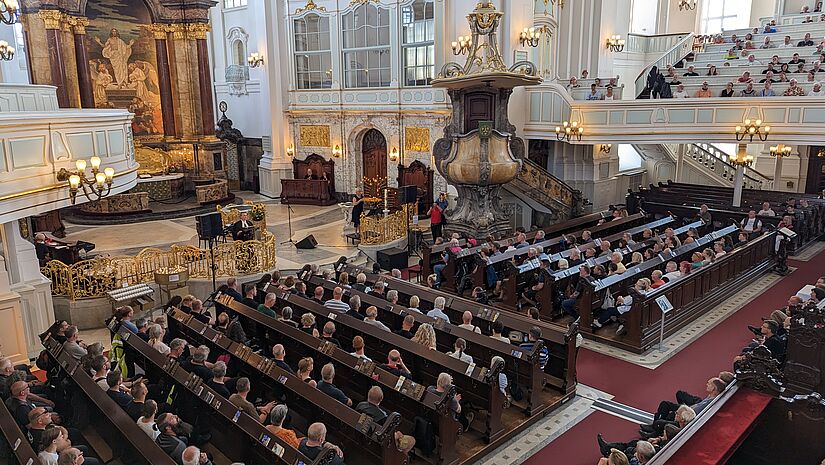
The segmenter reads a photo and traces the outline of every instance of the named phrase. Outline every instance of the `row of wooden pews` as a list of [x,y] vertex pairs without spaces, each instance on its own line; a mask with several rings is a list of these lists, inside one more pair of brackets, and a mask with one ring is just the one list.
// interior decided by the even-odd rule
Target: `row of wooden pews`
[[[102,437],[111,439],[106,442],[112,447],[113,459],[119,459],[124,463],[131,463],[157,465],[175,465],[175,461],[170,457],[145,433],[138,426],[116,402],[107,395],[82,368],[79,361],[64,351],[62,344],[48,337],[43,344],[51,359],[60,369],[56,386],[61,386],[65,382],[72,387],[73,396],[83,396],[86,402],[81,402],[81,399],[72,397],[72,405],[76,408],[88,407],[96,412],[94,425],[98,430]],[[6,431],[5,424],[2,429]]]
[[29,465],[40,465],[41,462],[28,440],[26,436],[19,426],[6,406],[4,402],[0,402],[0,432],[2,432],[2,437],[0,441],[5,441],[2,452],[6,452],[10,454],[9,456],[0,455],[0,459],[9,460],[3,463],[13,463]]
[[[124,327],[111,326],[112,331],[119,335],[125,347],[130,347],[135,355],[135,361],[146,373],[149,380],[168,386],[170,391],[175,393],[175,406],[197,412],[197,428],[202,427],[202,422],[207,425],[211,436],[210,442],[225,456],[234,462],[242,462],[255,465],[273,464],[293,465],[300,463],[319,465],[328,462],[335,452],[331,449],[311,460],[292,446],[270,434],[258,420],[241,411],[207,384],[197,375],[186,370],[175,360],[162,354],[140,338],[135,336]],[[236,349],[236,344],[219,333],[211,334],[213,343],[228,350]],[[253,360],[256,355],[250,351],[243,351],[245,357]],[[142,431],[138,430],[142,437],[147,437]],[[150,461],[151,464],[167,462]],[[192,421],[183,416],[183,420]],[[298,384],[293,382],[290,386]]]
[[[747,215],[750,210],[760,212],[763,202],[769,202],[777,216],[758,216],[764,227],[776,227],[782,219],[788,201],[793,198],[797,204],[792,217],[794,230],[799,235],[791,244],[791,251],[798,250],[821,237],[825,230],[825,200],[818,199],[813,195],[776,191],[743,189],[741,207],[732,207],[733,189],[719,186],[702,186],[698,190],[696,185],[667,181],[656,186],[651,185],[647,188],[640,188],[638,192],[629,192],[627,197],[628,209],[640,208],[650,213],[659,214],[672,214],[684,218],[695,218],[702,204],[707,204],[714,223],[722,225],[733,223],[739,224]],[[807,207],[799,205],[803,199],[808,203]]]
[[[469,342],[477,339],[477,335],[470,336],[468,331],[458,327],[466,310],[473,315],[472,324],[480,328],[485,338],[492,333],[493,323],[498,321],[504,326],[504,335],[509,334],[511,341],[517,344],[526,341],[530,328],[534,326],[539,327],[542,333],[542,345],[549,350],[549,358],[540,376],[532,376],[532,372],[520,371],[516,375],[524,380],[521,384],[528,388],[523,409],[528,416],[551,410],[575,394],[576,378],[576,337],[578,333],[577,325],[565,326],[531,319],[523,315],[479,303],[440,291],[386,276],[369,273],[365,270],[350,264],[342,257],[336,265],[336,272],[347,271],[351,277],[359,273],[365,274],[370,285],[382,279],[388,288],[398,292],[400,305],[391,305],[385,301],[383,307],[389,309],[386,317],[390,319],[389,312],[400,315],[413,314],[418,324],[431,318],[407,310],[410,298],[415,295],[420,299],[419,308],[423,314],[434,308],[435,299],[443,297],[446,303],[443,310],[450,318],[450,324],[437,323],[434,327],[440,344],[452,350],[451,340],[438,332],[459,334]],[[482,339],[478,340],[489,349],[473,348],[475,344],[469,345],[468,354],[475,356],[484,356],[483,352],[490,349],[519,352],[518,359],[528,356],[531,364],[538,354],[531,355],[523,353],[511,344],[495,345]],[[319,277],[309,277],[304,271],[304,278],[308,285],[322,285],[328,290],[338,286],[331,282],[325,282]],[[513,363],[505,363],[505,372],[510,376],[520,365]],[[361,296],[363,308],[365,302],[364,293],[350,289],[347,294]],[[376,297],[369,296],[373,305],[379,303]]]

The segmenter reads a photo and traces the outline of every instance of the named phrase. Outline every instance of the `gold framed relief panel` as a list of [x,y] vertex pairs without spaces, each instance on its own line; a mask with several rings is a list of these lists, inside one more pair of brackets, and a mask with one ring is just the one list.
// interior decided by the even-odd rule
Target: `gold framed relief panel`
[[330,127],[327,125],[300,125],[299,133],[300,145],[306,147],[330,147]]
[[412,152],[430,152],[430,137],[429,128],[423,127],[405,127],[405,151]]

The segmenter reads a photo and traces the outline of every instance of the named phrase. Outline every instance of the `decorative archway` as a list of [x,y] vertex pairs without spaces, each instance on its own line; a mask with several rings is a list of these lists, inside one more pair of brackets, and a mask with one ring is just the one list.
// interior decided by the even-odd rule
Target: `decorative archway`
[[379,130],[372,128],[364,132],[361,144],[362,166],[362,181],[365,189],[382,185],[387,186],[387,141],[385,137]]

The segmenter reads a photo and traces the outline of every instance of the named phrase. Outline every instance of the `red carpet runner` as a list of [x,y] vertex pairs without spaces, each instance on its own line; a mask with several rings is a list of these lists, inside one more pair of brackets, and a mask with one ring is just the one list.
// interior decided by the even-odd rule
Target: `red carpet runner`
[[[683,389],[703,397],[707,380],[724,370],[731,370],[733,357],[751,340],[752,334],[747,330],[746,325],[759,325],[761,317],[769,315],[771,311],[784,307],[789,297],[806,284],[811,283],[824,273],[825,251],[806,262],[789,261],[789,265],[798,269],[779,281],[727,319],[697,339],[655,370],[645,368],[584,349],[579,352],[577,368],[579,382],[614,395],[616,401],[653,412],[662,399],[673,399],[676,390]],[[597,433],[602,433],[607,441],[628,441],[638,436],[638,425],[617,418],[601,412],[594,412],[523,463],[530,465],[595,465],[600,457],[596,440]]]

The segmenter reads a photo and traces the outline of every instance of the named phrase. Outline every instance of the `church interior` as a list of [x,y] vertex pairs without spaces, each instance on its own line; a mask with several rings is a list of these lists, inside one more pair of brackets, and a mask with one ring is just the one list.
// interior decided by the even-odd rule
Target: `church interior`
[[41,465],[520,465],[825,465],[825,26],[822,0],[0,0],[0,464]]

